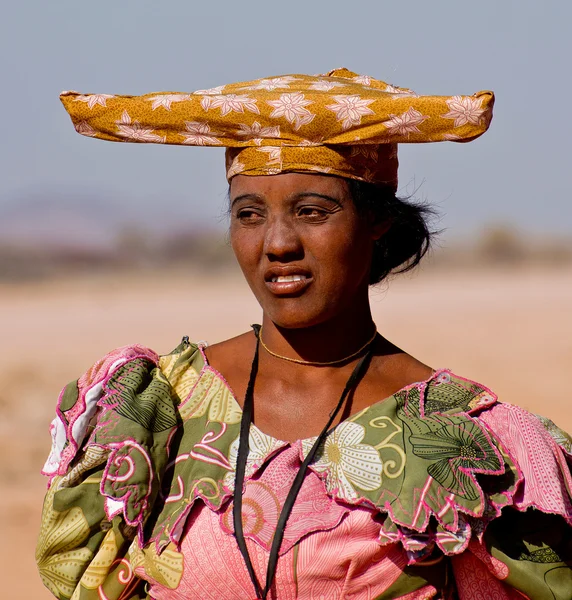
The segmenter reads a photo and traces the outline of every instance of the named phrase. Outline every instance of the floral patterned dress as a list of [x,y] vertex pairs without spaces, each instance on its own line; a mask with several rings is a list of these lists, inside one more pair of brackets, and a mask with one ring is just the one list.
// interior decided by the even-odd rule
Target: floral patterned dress
[[[547,420],[497,400],[494,394],[483,386],[440,369],[427,380],[409,386],[340,423],[326,438],[307,474],[286,527],[271,596],[278,599],[350,599],[570,600],[572,596],[572,440]],[[147,348],[132,345],[110,353],[62,391],[51,430],[54,445],[43,471],[50,479],[36,556],[43,582],[57,598],[69,600],[245,600],[256,596],[233,534],[232,501],[241,409],[224,378],[208,364],[200,346],[184,342],[169,355],[159,357]],[[259,580],[263,580],[278,516],[296,473],[314,439],[285,442],[267,435],[252,424],[243,499],[243,525],[248,548]]]

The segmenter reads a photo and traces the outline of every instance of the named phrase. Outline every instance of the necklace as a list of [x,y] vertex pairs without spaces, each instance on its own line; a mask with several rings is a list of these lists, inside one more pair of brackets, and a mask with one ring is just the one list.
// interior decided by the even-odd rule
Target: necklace
[[339,364],[350,360],[358,356],[373,342],[377,335],[377,329],[375,328],[373,334],[363,346],[353,353],[342,358],[331,361],[327,361],[323,362],[319,361],[309,361],[301,359],[296,359],[278,354],[269,349],[262,339],[262,326],[260,326],[258,337],[259,342],[267,353],[276,358],[298,364],[310,366],[326,366]]
[[249,450],[249,436],[253,415],[254,384],[258,370],[259,347],[261,327],[253,325],[257,341],[243,407],[233,497],[233,521],[236,540],[255,590],[257,600],[266,600],[274,581],[279,553],[287,522],[304,479],[308,465],[312,462],[319,448],[328,434],[333,421],[339,413],[350,393],[357,385],[365,373],[372,355],[372,348],[370,347],[354,368],[345,386],[341,396],[334,410],[330,413],[328,421],[302,463],[287,496],[279,516],[270,551],[266,575],[266,580],[264,590],[256,575],[247,547],[243,529],[242,514],[242,497],[246,467]]

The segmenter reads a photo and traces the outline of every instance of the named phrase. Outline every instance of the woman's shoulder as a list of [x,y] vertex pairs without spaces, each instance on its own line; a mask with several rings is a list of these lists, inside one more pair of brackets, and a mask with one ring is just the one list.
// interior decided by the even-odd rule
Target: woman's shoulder
[[455,413],[460,411],[492,432],[506,444],[526,445],[531,448],[535,446],[558,446],[568,455],[572,456],[572,437],[560,428],[549,418],[529,411],[522,407],[505,401],[487,386],[472,379],[460,376],[447,369],[442,369],[434,373],[427,382],[423,382],[424,388],[419,398],[420,408],[424,415]]
[[58,399],[55,417],[50,426],[52,445],[50,453],[42,471],[58,489],[72,487],[85,478],[90,471],[104,465],[99,488],[106,499],[106,511],[111,519],[120,506],[127,524],[141,528],[153,505],[153,500],[157,495],[160,476],[167,464],[171,442],[182,421],[180,407],[187,391],[193,388],[200,374],[204,372],[205,360],[202,343],[193,343],[185,336],[179,345],[168,354],[160,355],[150,348],[137,344],[117,348],[101,357],[77,379],[65,386]]
[[[167,353],[160,353],[150,348],[140,344],[136,344],[119,347],[112,350],[100,358],[77,379],[67,386],[77,388],[78,396],[87,389],[104,386],[113,377],[117,378],[127,371],[131,371],[138,366],[140,370],[147,370],[149,377],[156,369],[170,381],[179,379],[181,374],[190,370],[199,373],[203,368],[206,362],[204,350],[209,344],[205,341],[191,341],[188,336],[183,336],[179,344]],[[136,382],[128,380],[124,384],[129,385]]]
[[[572,477],[570,471],[570,438],[548,419],[537,416],[517,406],[501,402],[487,386],[442,368],[434,372],[428,379],[409,385],[395,393],[392,397],[361,412],[344,425],[344,430],[360,437],[360,451],[367,449],[369,462],[380,467],[374,475],[370,464],[363,463],[364,477],[368,476],[372,483],[364,492],[362,484],[350,495],[340,500],[375,506],[387,515],[380,536],[382,543],[401,541],[413,563],[423,557],[436,545],[446,554],[458,554],[464,550],[473,536],[479,539],[491,521],[498,519],[507,507],[525,513],[529,508],[560,516],[572,526]],[[339,496],[342,489],[332,476],[332,493]],[[345,440],[339,430],[340,445]]]
[[[515,505],[522,510],[532,507],[565,515],[572,523],[572,480],[569,463],[572,459],[572,437],[548,418],[531,412],[517,405],[502,401],[489,387],[471,379],[457,375],[450,370],[444,369],[434,373],[429,380],[415,387],[416,394],[411,395],[407,389],[399,395],[398,404],[406,409],[397,412],[410,424],[418,418],[434,427],[442,426],[444,432],[454,416],[459,419],[459,432],[464,431],[466,445],[478,441],[475,427],[489,437],[493,445],[498,447],[505,465],[513,464],[519,481],[514,499]],[[472,457],[466,457],[466,462],[479,456],[476,443],[473,449],[478,454]],[[486,474],[484,460],[480,473]],[[459,434],[458,442],[462,445],[463,434]],[[414,435],[411,439],[418,440]]]
[[249,371],[255,350],[256,342],[256,338],[251,330],[233,337],[205,347],[205,352],[208,356],[208,363],[219,371],[224,372],[235,369],[239,367],[242,372],[245,368]]
[[[143,414],[130,414],[135,412],[134,399],[143,397],[155,399],[154,406],[146,405],[146,425],[155,427],[166,420],[156,417],[165,404],[164,397],[172,398],[170,378],[177,382],[183,377],[188,380],[190,374],[201,370],[204,360],[200,343],[192,343],[184,336],[181,343],[168,354],[161,355],[146,346],[135,344],[115,348],[98,359],[82,374],[63,388],[57,400],[55,417],[50,425],[52,440],[52,450],[42,471],[46,476],[62,475],[66,472],[81,446],[96,429],[94,424],[101,414],[113,410],[119,413],[123,412],[134,421],[141,421]],[[173,415],[167,422],[174,421],[174,406],[170,411]]]

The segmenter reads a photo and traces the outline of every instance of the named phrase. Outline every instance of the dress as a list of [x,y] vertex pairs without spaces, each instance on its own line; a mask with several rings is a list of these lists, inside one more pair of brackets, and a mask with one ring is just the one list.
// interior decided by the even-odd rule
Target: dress
[[[369,599],[566,600],[572,599],[572,440],[551,422],[512,405],[500,403],[489,389],[443,369],[346,419],[330,433],[307,474],[284,533],[272,599]],[[157,600],[242,600],[255,597],[252,585],[233,536],[232,499],[241,409],[223,376],[208,364],[200,346],[183,341],[171,354],[161,357],[139,345],[112,351],[62,392],[51,428],[53,447],[43,472],[50,477],[36,556],[43,582],[58,598],[80,600],[119,600],[153,598]],[[300,464],[315,438],[288,443],[266,435],[252,424],[243,500],[244,529],[249,551],[260,581],[264,578],[272,536],[282,504]]]

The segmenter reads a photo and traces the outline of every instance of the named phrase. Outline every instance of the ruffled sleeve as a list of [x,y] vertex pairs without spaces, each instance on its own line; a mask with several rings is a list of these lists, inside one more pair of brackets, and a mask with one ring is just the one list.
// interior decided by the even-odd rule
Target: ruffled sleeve
[[52,449],[43,471],[50,481],[43,509],[41,531],[37,547],[36,558],[43,582],[56,598],[86,600],[132,600],[146,598],[145,583],[136,576],[129,559],[129,551],[133,544],[142,545],[144,538],[144,528],[161,488],[171,439],[179,424],[178,397],[158,366],[159,357],[152,351],[140,346],[129,346],[113,351],[97,363],[78,380],[65,387],[58,400],[57,415],[51,425]]
[[[551,422],[512,405],[499,403],[494,393],[479,384],[442,370],[434,374],[429,380],[408,386],[391,397],[364,410],[336,428],[310,468],[322,477],[328,493],[339,502],[378,510],[382,521],[378,542],[383,546],[398,544],[403,548],[409,568],[427,568],[444,560],[451,565],[460,600],[488,599],[503,600],[527,598],[537,600],[572,599],[572,477],[570,471],[572,440]],[[312,440],[303,443],[305,453]]]
[[512,507],[504,510],[501,516],[489,524],[481,541],[473,539],[464,553],[452,557],[451,562],[459,600],[473,600],[477,598],[501,600],[509,600],[527,598],[531,600],[569,600],[572,596],[572,531],[563,516],[542,512],[537,509],[529,509],[522,512]]
[[479,415],[479,421],[487,427],[519,468],[520,480],[511,505],[505,508],[500,516],[489,523],[481,538],[471,539],[466,552],[452,558],[453,571],[460,600],[472,600],[477,592],[482,598],[496,598],[500,600],[525,597],[536,600],[569,600],[572,596],[572,480],[570,472],[570,452],[572,440],[549,420],[532,414],[516,406],[499,403]]
[[521,511],[534,507],[542,512],[560,515],[568,524],[572,526],[572,478],[568,461],[570,457],[570,438],[546,418],[538,417],[517,406],[499,403],[479,415],[479,422],[484,423],[506,450],[514,462],[519,466],[521,473],[521,482],[514,500],[514,507]]
[[[431,518],[421,525],[412,518],[408,523],[392,508],[385,520],[380,541],[401,543],[412,565],[430,564],[439,551],[450,558],[458,599],[533,600],[570,600],[572,596],[572,488],[571,461],[572,439],[549,420],[532,414],[519,407],[498,402],[492,392],[455,376],[442,374],[418,395],[408,393],[397,411],[410,435],[406,435],[406,448],[412,444],[412,453],[423,458],[441,461],[427,467],[424,489],[441,491],[444,501],[416,503],[417,511],[432,510]],[[419,469],[412,469],[404,481],[404,487],[417,487]],[[465,387],[467,393],[454,399],[452,386]],[[448,511],[457,516],[447,521],[441,518]],[[472,497],[477,498],[478,510],[467,502]]]

